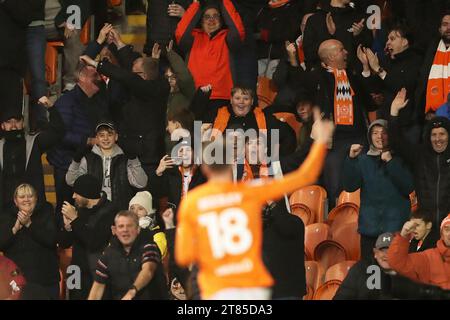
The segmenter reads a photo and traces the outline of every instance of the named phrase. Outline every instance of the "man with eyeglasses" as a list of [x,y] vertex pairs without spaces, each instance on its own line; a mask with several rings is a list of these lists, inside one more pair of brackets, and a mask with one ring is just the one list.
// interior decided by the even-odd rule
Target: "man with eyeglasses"
[[194,0],[192,4],[188,9],[179,23],[175,33],[177,43],[189,58],[187,62],[194,79],[196,88],[211,85],[212,89],[210,105],[210,108],[218,108],[226,104],[235,80],[237,76],[232,68],[233,55],[241,44],[245,37],[245,32],[243,23],[231,0],[224,0],[219,2],[213,1],[208,2],[202,9],[198,0]]
[[450,128],[450,121],[443,117],[436,117],[426,123],[423,135],[424,139],[421,145],[412,145],[405,138],[399,124],[398,117],[399,112],[407,105],[406,90],[402,89],[393,101],[391,106],[390,129],[391,144],[393,148],[409,165],[412,170],[415,182],[415,189],[418,199],[418,206],[430,213],[434,228],[440,225],[445,216],[450,212],[450,148],[448,148],[448,144]]

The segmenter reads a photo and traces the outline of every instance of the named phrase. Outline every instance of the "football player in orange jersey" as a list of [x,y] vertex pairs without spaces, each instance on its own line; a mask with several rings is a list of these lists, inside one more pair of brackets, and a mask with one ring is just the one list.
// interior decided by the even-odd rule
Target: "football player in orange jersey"
[[280,180],[258,180],[247,182],[233,183],[232,162],[223,161],[219,163],[212,161],[214,156],[206,154],[210,148],[203,149],[203,162],[201,169],[208,180],[207,183],[191,191],[188,198],[181,203],[175,248],[175,260],[181,266],[188,266],[194,262],[199,268],[198,281],[202,299],[250,299],[261,300],[270,298],[270,291],[273,281],[262,261],[261,249],[262,245],[262,224],[261,211],[267,200],[277,200],[287,193],[291,193],[303,186],[313,184],[320,175],[326,154],[327,146],[332,137],[334,126],[330,120],[322,120],[318,110],[315,110],[315,119],[320,119],[313,125],[313,135],[315,142],[307,158],[299,169]]

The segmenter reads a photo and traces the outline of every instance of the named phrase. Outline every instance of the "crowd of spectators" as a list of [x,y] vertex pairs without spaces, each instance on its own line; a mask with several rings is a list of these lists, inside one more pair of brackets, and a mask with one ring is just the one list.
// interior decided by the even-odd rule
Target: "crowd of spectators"
[[[293,171],[301,165],[314,140],[313,109],[318,108],[322,117],[332,120],[336,127],[318,184],[326,188],[330,211],[342,191],[361,191],[358,229],[362,259],[352,269],[336,295],[335,299],[366,299],[411,298],[406,292],[411,280],[450,290],[450,96],[450,2],[445,0],[414,1],[390,0],[207,0],[147,1],[147,40],[142,53],[124,41],[120,31],[107,20],[108,1],[86,0],[0,0],[0,35],[5,45],[0,52],[0,123],[0,252],[17,264],[27,282],[22,298],[59,299],[61,275],[58,253],[71,247],[71,263],[81,270],[80,286],[69,289],[69,299],[167,299],[181,296],[173,289],[181,286],[188,298],[198,298],[196,267],[179,267],[174,259],[178,208],[192,189],[206,182],[198,161],[196,139],[213,140],[231,130],[256,130],[259,139],[245,139],[245,149],[237,152],[233,174],[235,182],[272,176]],[[275,280],[273,298],[301,298],[306,294],[303,264],[304,222],[290,214],[284,200],[268,204],[265,213],[263,256]],[[53,103],[45,79],[45,50],[47,41],[63,41],[63,94]],[[42,154],[53,167],[56,197],[55,208],[46,200]],[[371,292],[365,287],[366,268],[373,263],[383,271],[382,288]],[[93,13],[97,39],[84,46],[80,40],[80,30]],[[265,80],[275,87],[276,96],[265,109],[261,105]],[[24,78],[30,93],[29,116],[23,113]],[[73,24],[68,8],[74,5],[81,9],[80,25]],[[300,129],[278,118],[278,113],[291,114]],[[411,211],[410,194],[416,193],[418,209]],[[142,1],[124,0],[132,8]],[[198,136],[193,121],[202,121]]]

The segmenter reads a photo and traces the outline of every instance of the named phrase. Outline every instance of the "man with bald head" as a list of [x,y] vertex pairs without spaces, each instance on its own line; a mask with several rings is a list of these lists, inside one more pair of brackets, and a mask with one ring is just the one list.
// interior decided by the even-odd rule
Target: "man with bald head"
[[351,144],[366,144],[366,136],[367,128],[366,123],[367,113],[365,109],[369,104],[369,96],[362,88],[362,77],[346,71],[349,54],[340,40],[330,39],[321,43],[317,53],[321,62],[321,67],[309,72],[298,71],[296,75],[297,85],[308,91],[314,97],[314,101],[321,109],[324,116],[334,120],[336,127],[332,148],[327,157],[323,173],[323,184],[327,191],[330,202],[330,208],[334,206],[334,202],[342,190],[340,173],[343,161],[348,153]]

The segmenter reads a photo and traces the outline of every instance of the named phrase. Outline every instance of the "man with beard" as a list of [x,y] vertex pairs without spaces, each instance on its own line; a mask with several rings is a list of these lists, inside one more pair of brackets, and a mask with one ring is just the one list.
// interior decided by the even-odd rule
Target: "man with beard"
[[32,185],[36,188],[39,201],[45,202],[45,190],[42,163],[41,158],[42,154],[57,144],[60,137],[64,135],[64,124],[58,111],[53,106],[49,100],[45,98],[43,105],[49,110],[50,122],[47,128],[39,133],[34,135],[27,134],[24,130],[24,119],[16,104],[6,101],[5,106],[9,107],[0,114],[0,118],[2,133],[2,139],[0,139],[0,191],[2,195],[0,199],[1,207],[5,207],[11,205],[15,188],[22,183],[26,182]]
[[102,190],[102,184],[98,179],[91,175],[86,174],[78,178],[75,182],[73,188],[74,192],[72,197],[75,201],[75,206],[70,205],[66,200],[62,207],[62,211],[64,222],[64,230],[60,233],[59,242],[61,247],[66,248],[72,246],[72,259],[71,264],[79,267],[81,274],[80,287],[69,291],[69,298],[72,300],[84,300],[88,297],[89,291],[92,285],[97,261],[109,241],[111,237],[111,230],[116,212],[114,205],[108,200],[106,195]]
[[435,112],[438,108],[446,103],[448,95],[450,91],[450,79],[448,67],[450,59],[450,12],[446,12],[442,17],[439,30],[440,38],[432,42],[426,53],[422,67],[419,75],[417,88],[415,94],[416,109],[427,114],[429,119]]

